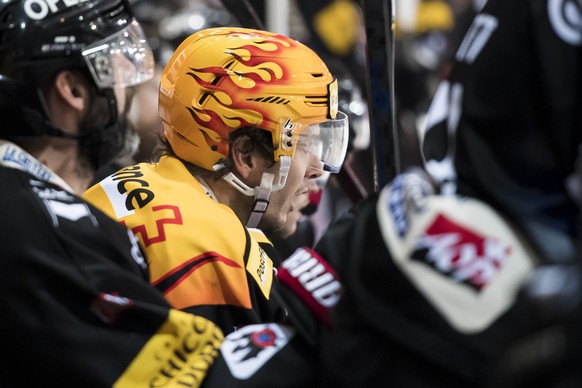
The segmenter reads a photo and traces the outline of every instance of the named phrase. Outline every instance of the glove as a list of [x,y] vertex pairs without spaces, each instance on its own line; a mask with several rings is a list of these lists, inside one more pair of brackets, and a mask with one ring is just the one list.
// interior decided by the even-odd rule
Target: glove
[[336,273],[320,255],[308,248],[300,248],[279,267],[277,274],[279,285],[272,289],[272,297],[286,308],[291,326],[284,324],[268,323],[245,326],[225,337],[218,356],[203,383],[203,388],[224,387],[243,388],[250,387],[294,387],[314,386],[320,369],[319,359],[312,346],[316,344],[318,327],[322,324],[329,325],[328,319],[329,311],[339,302],[341,286]]
[[284,261],[277,271],[277,275],[280,285],[276,293],[282,304],[286,307],[289,319],[301,334],[312,344],[316,343],[317,327],[320,323],[329,327],[329,312],[339,302],[341,291],[341,286],[338,275],[328,263],[317,253],[311,249],[302,247],[297,249],[294,254]]

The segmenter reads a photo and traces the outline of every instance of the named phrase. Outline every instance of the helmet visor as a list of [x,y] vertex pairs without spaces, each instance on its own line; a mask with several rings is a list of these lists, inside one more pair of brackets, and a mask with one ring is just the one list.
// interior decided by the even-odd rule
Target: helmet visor
[[82,55],[96,83],[99,88],[129,87],[143,83],[153,78],[154,72],[154,61],[152,51],[138,22],[134,20],[127,27],[115,34],[87,46]]
[[338,111],[336,118],[326,121],[322,123],[309,125],[299,136],[298,142],[308,146],[309,151],[316,154],[320,159],[323,164],[324,171],[335,173],[339,172],[344,160],[346,154],[349,138],[349,132],[348,119],[345,113]]

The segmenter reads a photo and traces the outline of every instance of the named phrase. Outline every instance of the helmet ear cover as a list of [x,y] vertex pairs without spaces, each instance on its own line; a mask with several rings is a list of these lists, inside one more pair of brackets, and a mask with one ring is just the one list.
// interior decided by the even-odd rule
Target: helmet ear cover
[[164,70],[161,77],[159,107],[165,136],[177,156],[186,161],[209,170],[215,170],[227,158],[229,151],[229,134],[245,127],[259,127],[271,133],[274,161],[278,161],[282,155],[293,157],[300,134],[310,125],[324,122],[337,115],[337,84],[324,63],[313,51],[295,40],[269,32],[239,28],[225,28],[203,30],[188,37],[176,50]]

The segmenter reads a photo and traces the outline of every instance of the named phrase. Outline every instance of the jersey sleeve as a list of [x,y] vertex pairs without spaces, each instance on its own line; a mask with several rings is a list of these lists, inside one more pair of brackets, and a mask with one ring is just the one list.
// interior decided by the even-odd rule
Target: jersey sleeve
[[0,228],[1,263],[3,268],[3,278],[0,282],[0,310],[4,316],[0,325],[4,355],[0,371],[0,386],[39,386],[48,383],[55,386],[143,386],[166,383],[170,386],[202,379],[215,358],[222,339],[222,333],[214,324],[203,318],[171,309],[161,294],[149,285],[143,273],[143,260],[139,247],[124,228],[78,198],[56,187],[19,172],[10,172],[0,168],[0,185],[11,188],[0,193],[0,211],[4,216]]
[[206,195],[201,186],[177,159],[165,158],[156,166],[142,164],[125,168],[105,179],[84,193],[85,198],[131,230],[146,253],[150,280],[153,286],[160,291],[174,308],[201,315],[217,323],[226,334],[244,325],[274,320],[282,314],[271,301],[271,288],[273,284],[273,260],[269,251],[270,241],[259,231],[248,230],[229,207],[215,201]]
[[[573,171],[582,137],[580,129],[582,122],[582,97],[580,91],[582,87],[582,29],[580,23],[580,4],[569,0],[524,1],[488,1],[480,13],[476,15],[455,53],[450,73],[441,83],[429,109],[423,147],[427,170],[439,181],[444,192],[455,192],[480,198],[500,209],[523,227],[552,260],[563,260],[573,250],[568,241],[559,241],[553,229],[565,234],[574,234],[578,210],[566,191],[564,182]],[[551,227],[538,234],[540,226],[528,224],[532,217]]]

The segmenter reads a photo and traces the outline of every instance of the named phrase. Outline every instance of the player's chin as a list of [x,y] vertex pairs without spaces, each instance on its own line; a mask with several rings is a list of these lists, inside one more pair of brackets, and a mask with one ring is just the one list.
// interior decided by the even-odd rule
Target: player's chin
[[268,233],[278,233],[284,228],[287,221],[287,213],[269,214],[265,213],[262,218],[259,224],[259,228],[263,230],[263,232]]

